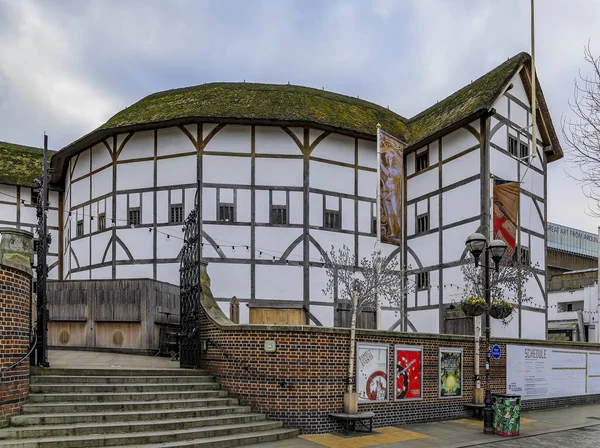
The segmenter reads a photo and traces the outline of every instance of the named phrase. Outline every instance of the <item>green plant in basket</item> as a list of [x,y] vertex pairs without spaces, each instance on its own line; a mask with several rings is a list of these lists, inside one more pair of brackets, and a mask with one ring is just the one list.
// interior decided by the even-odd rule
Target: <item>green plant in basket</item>
[[498,299],[493,299],[490,310],[490,314],[492,318],[503,320],[501,319],[505,319],[511,315],[513,311],[513,305],[509,302]]
[[469,296],[461,301],[459,304],[459,308],[462,310],[465,315],[474,317],[483,314],[486,310],[486,304],[485,299],[475,296]]

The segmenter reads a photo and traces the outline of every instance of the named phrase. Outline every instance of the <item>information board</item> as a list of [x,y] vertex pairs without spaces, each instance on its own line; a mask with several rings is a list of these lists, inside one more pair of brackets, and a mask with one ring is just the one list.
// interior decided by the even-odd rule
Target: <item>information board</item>
[[387,401],[388,395],[388,346],[386,345],[357,343],[356,362],[356,389],[358,396],[358,401],[362,403]]
[[512,395],[520,395],[524,400],[562,397],[592,394],[600,394],[600,351],[573,350],[558,348],[527,346],[507,345],[506,352],[507,367],[506,393]]

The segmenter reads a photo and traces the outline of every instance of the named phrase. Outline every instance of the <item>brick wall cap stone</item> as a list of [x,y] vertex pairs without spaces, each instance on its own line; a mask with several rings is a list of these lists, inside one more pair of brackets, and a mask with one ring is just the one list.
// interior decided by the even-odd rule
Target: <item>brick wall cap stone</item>
[[31,276],[32,272],[31,264],[33,260],[33,250],[32,245],[33,233],[24,230],[8,228],[0,228],[0,264],[8,267],[22,271]]

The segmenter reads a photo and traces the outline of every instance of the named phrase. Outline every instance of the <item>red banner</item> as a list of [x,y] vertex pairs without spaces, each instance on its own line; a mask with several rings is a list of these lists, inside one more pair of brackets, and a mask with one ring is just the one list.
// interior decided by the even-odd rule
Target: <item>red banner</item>
[[395,396],[395,400],[409,400],[422,399],[422,349],[419,347],[405,347],[397,346],[395,350],[396,369],[395,374],[396,381]]
[[519,211],[520,183],[516,182],[511,182],[507,183],[499,184],[493,186],[493,230],[494,238],[502,240],[507,244],[507,251],[505,257],[511,261],[516,248],[516,239],[517,219]]

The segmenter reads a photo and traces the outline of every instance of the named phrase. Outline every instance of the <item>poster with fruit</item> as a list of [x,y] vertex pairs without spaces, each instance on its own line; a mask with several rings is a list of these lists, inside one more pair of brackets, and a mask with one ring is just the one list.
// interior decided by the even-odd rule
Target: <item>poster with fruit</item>
[[422,393],[423,388],[422,379],[422,347],[410,346],[397,346],[395,348],[395,401],[421,400],[423,398]]
[[463,350],[454,348],[439,348],[439,398],[457,398],[462,397],[462,378],[463,356]]
[[358,343],[356,357],[356,389],[358,396],[358,400],[362,403],[387,401],[388,397],[388,345],[366,344]]

